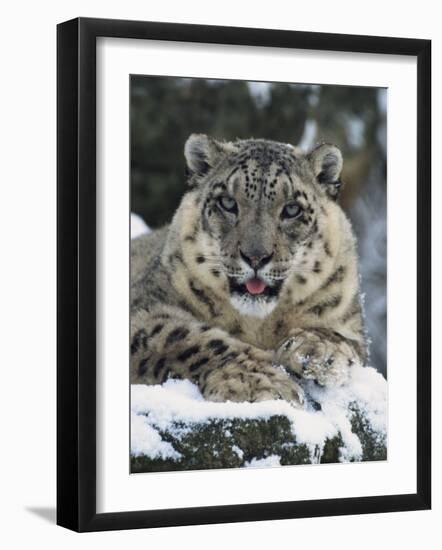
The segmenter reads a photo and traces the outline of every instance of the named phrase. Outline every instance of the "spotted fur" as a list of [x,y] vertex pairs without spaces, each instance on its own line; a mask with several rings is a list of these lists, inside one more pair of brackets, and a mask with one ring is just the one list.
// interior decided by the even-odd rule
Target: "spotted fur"
[[[133,241],[131,260],[131,383],[155,384],[172,377],[187,378],[198,384],[204,396],[212,400],[252,401],[280,397],[301,404],[303,393],[297,381],[300,377],[312,379],[323,385],[344,384],[352,366],[365,360],[366,348],[359,295],[356,244],[350,223],[337,203],[341,183],[342,155],[336,147],[322,144],[307,155],[292,146],[270,141],[253,139],[222,143],[202,135],[192,135],[185,144],[189,187],[170,225]],[[263,282],[265,290],[257,294],[248,293],[247,281],[254,277]]]

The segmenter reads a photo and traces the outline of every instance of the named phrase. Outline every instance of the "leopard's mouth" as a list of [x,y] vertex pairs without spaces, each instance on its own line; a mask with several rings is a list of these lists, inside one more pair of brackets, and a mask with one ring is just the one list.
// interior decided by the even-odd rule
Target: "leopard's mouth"
[[275,281],[270,284],[258,277],[254,277],[250,278],[244,282],[241,282],[237,279],[233,277],[229,277],[229,281],[230,293],[233,295],[246,296],[255,299],[270,299],[278,297],[282,284],[282,280]]

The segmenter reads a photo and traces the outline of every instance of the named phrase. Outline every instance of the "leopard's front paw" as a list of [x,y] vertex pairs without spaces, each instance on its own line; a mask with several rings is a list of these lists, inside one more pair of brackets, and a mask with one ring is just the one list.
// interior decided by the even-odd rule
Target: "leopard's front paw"
[[265,362],[249,358],[237,363],[232,363],[211,372],[207,377],[202,390],[205,398],[212,401],[229,401],[242,402],[247,401],[252,402],[276,399],[283,399],[292,403],[296,406],[301,406],[304,402],[304,392],[297,382],[285,371],[281,368],[272,366],[270,354]]
[[338,386],[348,382],[350,368],[358,359],[353,348],[345,339],[334,333],[326,334],[321,330],[300,330],[283,343],[277,351],[275,360],[284,366],[289,370],[306,379],[312,379],[323,386]]
[[282,399],[292,403],[299,407],[303,406],[305,399],[304,392],[300,385],[287,372],[287,371],[279,366],[272,365],[262,376],[266,378],[257,380],[253,394],[253,401],[260,401],[272,399]]

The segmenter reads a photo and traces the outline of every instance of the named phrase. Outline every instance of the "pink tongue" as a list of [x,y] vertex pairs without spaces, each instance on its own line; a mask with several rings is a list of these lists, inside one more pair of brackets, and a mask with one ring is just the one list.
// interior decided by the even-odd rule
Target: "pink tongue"
[[253,295],[261,294],[265,289],[266,288],[266,284],[261,280],[256,278],[251,278],[253,279],[248,280],[245,284],[246,287],[248,292]]

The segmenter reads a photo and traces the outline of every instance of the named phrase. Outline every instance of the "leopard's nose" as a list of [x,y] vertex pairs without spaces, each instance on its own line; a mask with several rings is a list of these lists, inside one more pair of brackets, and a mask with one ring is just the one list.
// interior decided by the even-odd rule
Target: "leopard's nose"
[[243,260],[251,267],[256,271],[257,271],[266,265],[270,262],[273,256],[273,252],[269,255],[265,254],[257,255],[253,255],[247,256],[249,255],[244,254],[242,250],[240,250],[240,255]]

